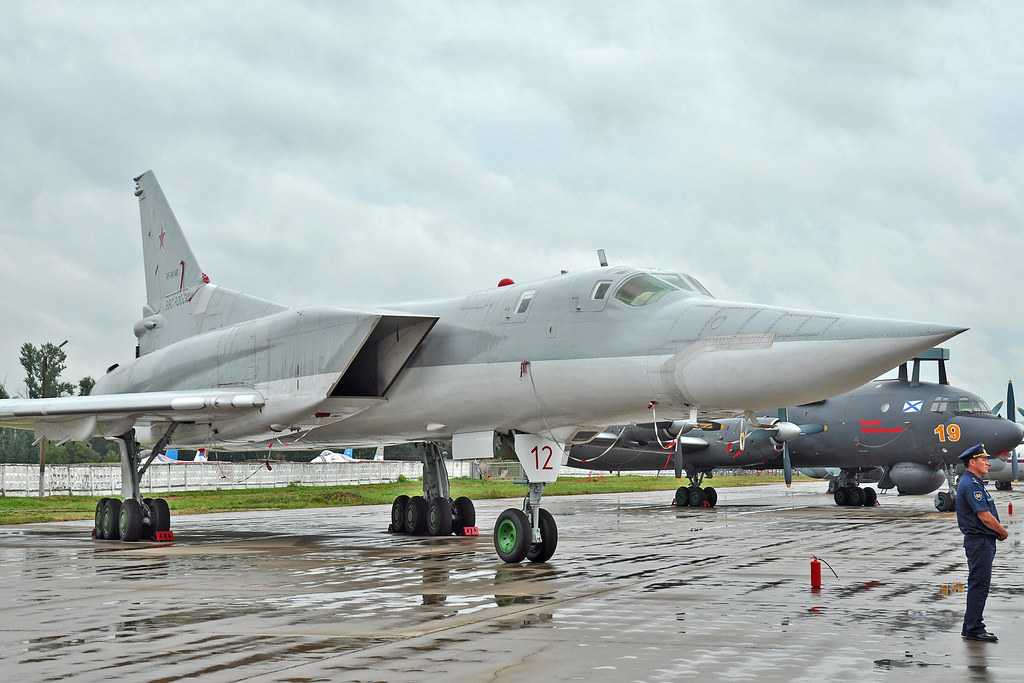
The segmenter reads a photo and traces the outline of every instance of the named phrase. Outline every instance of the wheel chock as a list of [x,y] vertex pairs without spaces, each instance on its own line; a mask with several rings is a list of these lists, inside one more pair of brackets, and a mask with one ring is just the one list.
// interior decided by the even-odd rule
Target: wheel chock
[[462,535],[467,536],[479,536],[479,528],[475,526],[471,527],[463,527],[463,531]]
[[156,531],[154,536],[154,540],[158,542],[174,542],[174,535],[172,531]]

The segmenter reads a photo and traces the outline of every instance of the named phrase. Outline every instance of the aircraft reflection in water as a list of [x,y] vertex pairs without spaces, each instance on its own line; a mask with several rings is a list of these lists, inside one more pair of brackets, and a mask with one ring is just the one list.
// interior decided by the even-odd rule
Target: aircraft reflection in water
[[97,508],[97,534],[106,538],[139,539],[170,530],[166,502],[142,498],[138,480],[152,458],[169,446],[248,450],[261,445],[290,449],[372,446],[417,441],[424,463],[423,495],[394,500],[391,523],[396,532],[442,534],[475,532],[475,509],[468,497],[452,500],[439,443],[451,440],[455,459],[480,458],[513,451],[524,467],[530,488],[522,509],[505,509],[494,526],[494,545],[506,562],[547,561],[557,546],[556,522],[540,504],[544,486],[557,478],[567,444],[586,442],[608,426],[647,418],[649,404],[656,403],[662,413],[694,429],[701,415],[728,415],[817,400],[846,391],[964,330],[956,327],[817,312],[715,300],[693,277],[677,272],[606,266],[519,285],[512,283],[456,298],[369,308],[319,306],[287,307],[214,285],[200,268],[152,172],[135,178],[141,216],[147,302],[133,330],[138,340],[137,358],[112,367],[96,383],[92,396],[0,401],[0,424],[34,430],[37,437],[63,442],[101,435],[120,441],[124,500],[106,499]]
[[[984,443],[988,452],[1005,458],[1022,440],[1022,427],[993,413],[979,396],[946,384],[944,361],[949,358],[946,349],[934,349],[915,359],[912,378],[907,377],[907,364],[901,364],[899,378],[873,381],[850,392],[818,402],[791,407],[773,414],[758,413],[762,427],[755,427],[745,418],[720,419],[717,430],[692,430],[673,440],[679,423],[663,422],[656,436],[652,424],[618,427],[584,445],[572,445],[567,465],[591,470],[676,470],[678,478],[684,471],[691,484],[676,491],[676,502],[681,505],[714,505],[718,497],[713,488],[699,486],[714,468],[783,468],[788,480],[794,467],[812,476],[834,478],[830,487],[838,505],[874,505],[876,490],[859,484],[877,481],[880,489],[897,488],[908,495],[930,493],[946,482],[949,488],[936,496],[937,510],[954,510],[957,456],[974,443]],[[940,383],[920,382],[920,361],[938,360]],[[837,468],[832,476],[825,468]]]

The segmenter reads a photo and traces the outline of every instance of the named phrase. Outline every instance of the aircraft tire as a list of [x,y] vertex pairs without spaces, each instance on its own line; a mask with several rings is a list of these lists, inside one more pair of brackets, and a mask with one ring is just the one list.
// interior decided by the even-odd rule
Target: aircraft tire
[[689,503],[691,507],[701,507],[703,503],[707,500],[704,490],[699,487],[694,487],[689,490]]
[[859,507],[863,505],[865,497],[863,489],[859,487],[851,487],[848,492],[848,505],[850,506]]
[[109,498],[104,497],[98,501],[95,509],[94,524],[95,538],[99,539],[103,539],[103,517],[105,513],[106,505]]
[[405,524],[406,528],[406,532],[412,535],[423,535],[426,530],[428,507],[425,499],[421,496],[414,496],[410,498],[406,508]]
[[446,536],[451,534],[453,518],[452,506],[450,500],[445,498],[437,498],[432,500],[428,503],[426,524],[427,528],[427,534],[433,536]]
[[119,531],[119,518],[121,506],[121,501],[115,498],[111,498],[106,501],[102,522],[103,532],[103,538],[107,540],[118,540],[120,536]]
[[153,509],[154,505],[152,498],[144,498],[142,502],[143,512],[143,522],[140,539],[153,539],[155,536],[154,513]]
[[705,487],[704,492],[708,502],[711,507],[715,507],[718,499],[718,495],[716,489],[712,487]]
[[837,487],[834,494],[834,499],[835,503],[839,506],[846,506],[849,501],[848,489],[844,487]]
[[499,557],[506,563],[515,564],[522,562],[530,550],[531,530],[528,518],[524,512],[515,508],[510,508],[503,511],[496,520],[493,534],[494,546]]
[[531,545],[527,555],[528,560],[535,563],[543,563],[548,561],[554,554],[558,539],[557,526],[553,517],[547,509],[541,508],[539,512],[539,525],[542,539],[541,543]]
[[134,542],[140,540],[143,523],[143,513],[141,505],[137,500],[130,498],[124,501],[119,512],[118,521],[118,527],[121,540],[128,542]]
[[467,497],[463,496],[454,500],[452,504],[453,516],[453,532],[457,535],[464,535],[464,529],[467,527],[476,527],[475,507],[471,499]]
[[864,499],[862,505],[866,507],[874,506],[877,500],[877,494],[876,490],[872,487],[866,487],[863,489],[864,493]]
[[939,512],[946,512],[955,511],[955,498],[945,491],[941,491],[934,497],[934,505]]
[[161,498],[152,498],[153,526],[154,532],[159,531],[170,531],[170,512],[169,507],[165,499]]
[[409,497],[403,494],[396,497],[393,503],[391,513],[391,519],[392,531],[395,533],[406,533],[406,522],[405,518]]
[[675,501],[677,506],[684,507],[689,506],[689,489],[686,487],[678,487],[675,493]]

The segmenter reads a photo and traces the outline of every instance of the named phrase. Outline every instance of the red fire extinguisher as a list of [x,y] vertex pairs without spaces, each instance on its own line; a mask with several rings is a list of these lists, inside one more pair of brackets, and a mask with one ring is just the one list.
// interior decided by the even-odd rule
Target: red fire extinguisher
[[812,588],[820,588],[822,584],[821,577],[821,563],[816,556],[812,556],[811,567],[811,584]]

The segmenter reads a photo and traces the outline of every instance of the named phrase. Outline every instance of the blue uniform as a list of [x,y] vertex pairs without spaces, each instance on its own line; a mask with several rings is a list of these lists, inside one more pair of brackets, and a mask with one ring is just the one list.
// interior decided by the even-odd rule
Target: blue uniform
[[964,618],[962,634],[967,635],[984,633],[983,613],[991,582],[992,566],[996,550],[997,533],[983,524],[978,517],[978,512],[989,511],[998,521],[998,515],[993,498],[986,489],[983,481],[970,471],[966,471],[961,477],[957,487],[956,510],[959,528],[963,532],[965,553],[967,557],[969,573],[967,591],[967,604]]

